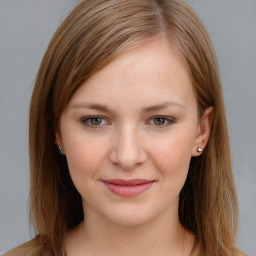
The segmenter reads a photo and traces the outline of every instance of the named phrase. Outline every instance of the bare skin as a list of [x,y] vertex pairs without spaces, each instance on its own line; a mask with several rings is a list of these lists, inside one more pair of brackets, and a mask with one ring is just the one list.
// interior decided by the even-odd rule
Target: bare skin
[[119,228],[110,230],[104,229],[98,229],[93,231],[92,233],[83,222],[68,234],[66,247],[67,255],[88,256],[95,255],[118,256],[116,255],[128,256],[132,255],[136,256],[147,255],[151,256],[156,255],[166,256],[175,255],[182,255],[187,256],[191,254],[194,244],[194,235],[179,226],[176,231],[177,237],[169,237],[167,241],[164,236],[167,233],[157,227],[152,233],[151,227],[145,227],[137,228],[136,231],[128,228]]
[[[195,240],[194,236],[182,227],[178,217],[179,194],[185,182],[191,157],[196,157],[201,154],[197,147],[205,148],[209,137],[212,114],[212,108],[207,109],[202,118],[198,118],[197,101],[188,72],[173,48],[162,39],[157,38],[125,53],[96,74],[83,84],[74,95],[61,117],[60,124],[60,131],[56,131],[56,140],[62,148],[62,153],[66,155],[72,179],[83,200],[85,221],[67,234],[66,241],[66,252],[68,256],[81,256],[102,255],[106,256],[127,255],[190,256]],[[149,180],[152,184],[147,190],[135,196],[124,196],[113,193],[105,184],[107,179],[120,179],[124,180],[139,179]]]

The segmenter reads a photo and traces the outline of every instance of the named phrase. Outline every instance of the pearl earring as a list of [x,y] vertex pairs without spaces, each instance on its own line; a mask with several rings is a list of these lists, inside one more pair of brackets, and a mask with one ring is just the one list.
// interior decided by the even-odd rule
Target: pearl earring
[[202,152],[203,151],[201,147],[198,147],[197,150],[198,152]]
[[61,153],[61,151],[62,149],[58,141],[58,148]]

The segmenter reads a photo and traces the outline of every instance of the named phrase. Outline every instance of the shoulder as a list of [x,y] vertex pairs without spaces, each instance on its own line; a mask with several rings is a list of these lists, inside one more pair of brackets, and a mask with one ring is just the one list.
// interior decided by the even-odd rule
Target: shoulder
[[238,256],[248,256],[248,255],[241,251],[242,250],[236,249],[235,254],[233,255]]
[[2,255],[0,256],[25,256],[28,252],[26,244],[28,243],[26,243],[21,245],[20,245],[6,252]]
[[9,251],[0,256],[52,256],[52,254],[42,248],[42,246],[38,245],[38,242],[36,238],[35,238],[31,240],[14,248]]

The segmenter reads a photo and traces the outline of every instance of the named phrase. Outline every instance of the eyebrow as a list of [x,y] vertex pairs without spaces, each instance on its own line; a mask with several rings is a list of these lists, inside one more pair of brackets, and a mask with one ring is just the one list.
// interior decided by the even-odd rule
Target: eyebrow
[[[79,103],[71,105],[71,109],[84,108],[92,109],[108,113],[114,113],[115,111],[110,109],[110,108],[105,105],[102,105],[94,103]],[[175,102],[164,102],[166,103],[161,103],[163,104],[149,106],[142,108],[141,113],[147,113],[155,111],[164,109],[171,106],[177,107],[183,109],[185,109],[185,105]]]

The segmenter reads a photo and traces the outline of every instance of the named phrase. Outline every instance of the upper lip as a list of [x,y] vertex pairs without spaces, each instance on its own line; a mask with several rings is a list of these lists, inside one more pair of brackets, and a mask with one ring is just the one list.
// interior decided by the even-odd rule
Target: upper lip
[[111,184],[123,186],[130,186],[144,184],[152,182],[154,182],[154,180],[138,179],[125,180],[121,179],[109,179],[107,180],[101,180],[104,182]]

